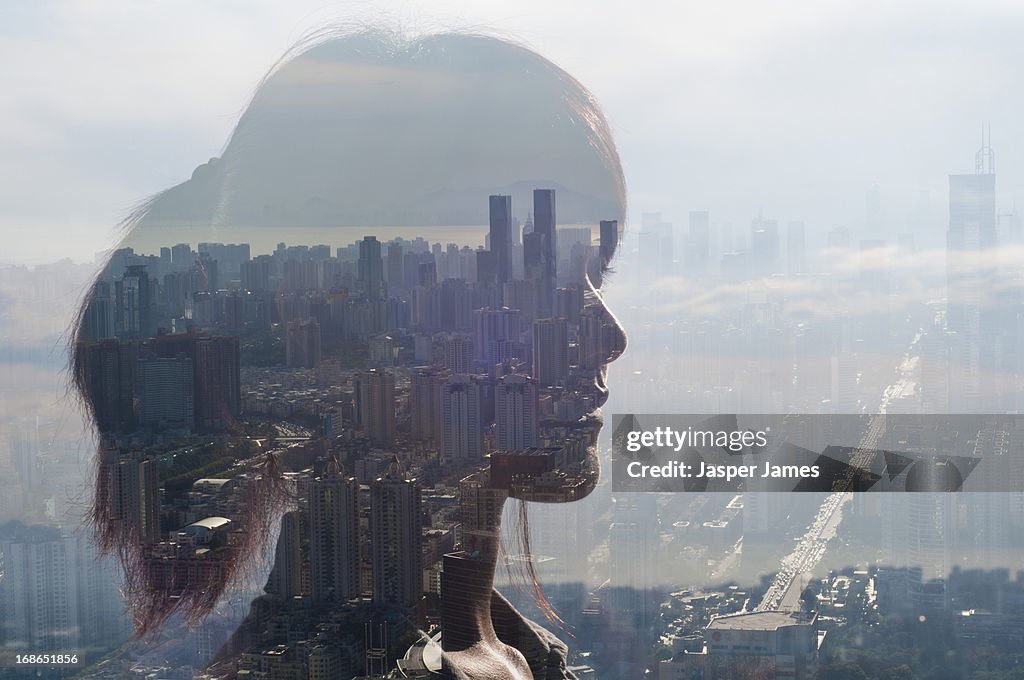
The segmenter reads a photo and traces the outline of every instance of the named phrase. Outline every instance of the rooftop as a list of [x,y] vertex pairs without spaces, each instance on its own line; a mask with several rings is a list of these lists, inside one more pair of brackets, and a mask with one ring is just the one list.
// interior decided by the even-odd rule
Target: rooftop
[[215,517],[208,517],[197,521],[185,527],[182,531],[188,532],[190,528],[211,530],[211,531],[225,526],[231,523],[231,520],[227,518],[214,516]]
[[807,616],[798,612],[778,611],[763,611],[720,616],[713,619],[708,626],[708,630],[749,630],[772,631],[783,627],[810,623],[811,621]]

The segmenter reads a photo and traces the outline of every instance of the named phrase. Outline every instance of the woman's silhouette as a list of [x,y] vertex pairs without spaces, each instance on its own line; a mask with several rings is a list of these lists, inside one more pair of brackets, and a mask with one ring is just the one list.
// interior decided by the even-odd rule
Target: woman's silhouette
[[[388,669],[421,630],[435,639],[399,665],[407,676],[470,678],[568,678],[565,644],[523,617],[493,588],[501,512],[506,500],[572,501],[590,493],[597,479],[596,445],[607,364],[623,352],[626,338],[598,292],[624,217],[624,182],[607,123],[589,92],[568,74],[528,49],[487,36],[448,34],[409,39],[384,31],[324,32],[292,50],[263,80],[220,157],[199,166],[189,180],[152,198],[131,217],[124,240],[92,288],[80,312],[73,351],[75,382],[95,422],[101,443],[92,518],[102,547],[121,556],[127,576],[127,596],[141,634],[152,631],[177,612],[195,622],[207,614],[247,563],[263,555],[272,524],[284,517],[266,594],[220,655],[216,672],[228,676],[243,668],[325,664],[340,678],[363,665],[346,650],[382,647]],[[457,226],[490,223],[487,249],[430,245],[460,238]],[[457,510],[424,500],[425,489],[459,489]],[[587,228],[559,234],[558,223],[594,226],[603,221],[597,247]],[[286,247],[310,239],[340,247]],[[286,433],[304,440],[302,446],[285,446]],[[300,619],[308,639],[294,643]],[[521,244],[517,219],[527,218]]]

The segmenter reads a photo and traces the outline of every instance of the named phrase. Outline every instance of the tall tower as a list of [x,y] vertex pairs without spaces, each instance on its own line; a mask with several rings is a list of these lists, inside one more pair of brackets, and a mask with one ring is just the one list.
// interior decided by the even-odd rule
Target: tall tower
[[496,387],[495,394],[496,443],[498,450],[507,451],[527,449],[538,445],[538,411],[536,382],[525,376],[517,374],[503,376]]
[[512,278],[512,219],[511,196],[503,195],[490,195],[489,200],[489,232],[490,250],[493,254],[495,262],[496,283],[499,287]]
[[358,483],[355,477],[347,476],[336,458],[332,456],[321,475],[310,484],[309,500],[311,583],[312,596],[316,600],[346,601],[358,595],[359,553],[358,518]]
[[365,236],[359,245],[359,257],[357,265],[360,286],[369,301],[374,302],[384,299],[386,288],[384,280],[383,265],[380,242],[373,236]]
[[374,603],[412,607],[422,596],[422,559],[421,555],[422,537],[420,516],[421,489],[416,480],[410,479],[396,456],[383,475],[371,484],[371,539],[372,551],[373,595]]
[[479,459],[482,454],[482,431],[480,393],[480,387],[472,377],[467,375],[455,375],[441,386],[441,431],[440,436],[442,461],[461,461]]
[[540,260],[542,277],[541,314],[545,316],[552,314],[554,303],[554,291],[557,286],[557,236],[555,198],[555,191],[551,189],[535,189],[533,193],[534,209],[533,215],[534,225],[533,233],[539,235]]

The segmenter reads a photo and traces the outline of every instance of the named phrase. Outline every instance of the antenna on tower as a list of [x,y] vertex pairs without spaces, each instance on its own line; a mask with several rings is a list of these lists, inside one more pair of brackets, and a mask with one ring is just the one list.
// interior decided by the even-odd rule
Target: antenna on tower
[[991,128],[990,124],[982,124],[982,133],[981,146],[977,152],[975,158],[975,174],[995,174],[995,163],[994,152],[991,147]]

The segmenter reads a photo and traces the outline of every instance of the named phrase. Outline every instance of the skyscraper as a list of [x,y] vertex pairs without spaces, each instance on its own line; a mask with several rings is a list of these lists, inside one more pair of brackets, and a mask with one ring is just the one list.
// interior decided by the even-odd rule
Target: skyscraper
[[76,597],[78,640],[81,650],[91,652],[104,652],[120,646],[130,635],[131,620],[124,610],[124,601],[119,587],[120,571],[117,561],[112,556],[100,554],[93,536],[81,531],[64,536],[65,549],[70,562],[69,575],[69,589]]
[[438,421],[440,385],[444,378],[436,369],[422,368],[414,371],[411,377],[410,397],[411,405],[411,433],[414,440],[437,442],[438,438],[436,431]]
[[163,334],[156,337],[147,346],[155,357],[176,357],[183,354],[192,360],[194,375],[195,428],[200,431],[221,431],[231,426],[235,418],[241,411],[240,353],[238,336],[209,336],[190,332],[182,334]]
[[86,365],[84,373],[90,377],[88,388],[98,431],[105,432],[129,430],[135,425],[134,401],[136,394],[136,372],[139,355],[139,343],[135,341],[122,342],[112,337],[100,342],[87,343],[80,348],[82,358]]
[[511,374],[501,378],[495,391],[496,443],[497,449],[505,451],[520,450],[538,446],[538,411],[536,382],[525,376],[517,374]]
[[403,247],[398,241],[393,241],[388,244],[387,251],[387,267],[386,271],[389,290],[394,293],[404,290],[405,286],[403,271]]
[[552,314],[554,290],[557,286],[557,227],[555,201],[555,191],[551,189],[535,189],[533,193],[534,209],[533,213],[534,227],[533,233],[540,235],[541,263],[543,282],[541,315],[547,315]]
[[139,383],[139,422],[143,425],[178,429],[193,430],[195,420],[194,397],[194,370],[191,359],[184,355],[171,358],[149,358],[139,359],[137,367]]
[[962,306],[972,303],[968,296],[972,291],[965,285],[970,279],[963,273],[958,271],[960,253],[981,250],[994,246],[996,239],[995,218],[996,214],[995,197],[995,173],[949,175],[949,228],[947,234],[947,241],[950,295],[950,307],[948,313],[951,330],[959,330],[964,322],[965,311]]
[[358,578],[359,570],[358,497],[359,487],[355,477],[347,476],[335,457],[331,457],[322,474],[310,484],[309,502],[311,586],[312,595],[315,600],[345,601],[359,595]]
[[117,448],[108,448],[101,451],[96,495],[108,499],[106,506],[110,512],[109,519],[123,537],[129,540],[150,543],[158,541],[160,537],[159,514],[159,477],[155,461],[132,454],[122,454]]
[[470,330],[472,326],[472,315],[474,291],[463,279],[448,279],[441,282],[440,288],[439,311],[440,329],[445,330]]
[[359,245],[359,256],[357,265],[358,273],[358,280],[362,291],[371,302],[379,301],[385,298],[386,288],[384,280],[383,265],[380,242],[373,236],[365,236]]
[[359,411],[360,421],[366,435],[375,447],[388,447],[393,445],[395,433],[394,376],[389,372],[379,369],[372,369],[359,374]]
[[987,297],[994,286],[995,270],[977,254],[996,246],[996,219],[994,155],[985,139],[975,156],[975,174],[949,175],[949,228],[947,232],[947,301],[946,324],[952,335],[949,406],[957,412],[991,412],[995,406],[994,371],[997,321],[988,308]]
[[441,386],[441,417],[440,450],[442,461],[447,462],[480,459],[482,452],[481,389],[472,377],[467,375],[454,375]]
[[533,214],[534,233],[538,233],[547,237],[547,245],[545,249],[545,273],[550,277],[555,277],[557,265],[556,256],[556,223],[555,191],[551,189],[534,189],[533,194],[534,209]]
[[567,324],[564,318],[537,319],[533,325],[533,376],[540,386],[548,387],[556,385],[568,377],[568,337]]
[[477,272],[476,281],[479,285],[493,287],[499,285],[497,254],[492,251],[484,250],[478,250],[476,253],[476,270]]
[[544,280],[544,248],[546,240],[544,235],[531,231],[523,234],[523,248],[524,274],[525,278],[540,287]]
[[90,296],[85,318],[83,320],[86,339],[96,341],[116,336],[116,306],[111,290],[110,282],[101,280],[96,282],[91,296]]
[[421,489],[416,480],[410,479],[396,456],[383,475],[371,483],[371,509],[370,524],[372,553],[373,597],[375,603],[408,607],[414,605],[422,595],[422,572]]
[[490,250],[494,255],[494,261],[496,280],[499,287],[512,278],[512,232],[512,219],[511,196],[503,195],[490,195],[489,200],[489,228]]
[[129,265],[121,280],[117,283],[118,317],[121,335],[126,338],[139,337],[147,337],[152,333],[151,324],[151,299],[150,282],[145,265]]

